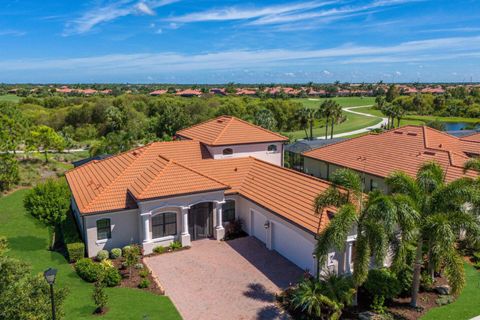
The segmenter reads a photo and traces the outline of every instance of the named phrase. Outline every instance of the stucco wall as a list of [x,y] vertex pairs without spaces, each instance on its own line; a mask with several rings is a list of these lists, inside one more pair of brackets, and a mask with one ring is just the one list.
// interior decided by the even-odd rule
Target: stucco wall
[[[300,255],[290,255],[291,258],[284,256],[304,270],[307,269],[314,275],[316,271],[316,260],[312,257],[316,242],[314,235],[295,225],[289,222],[268,210],[241,196],[237,196],[236,213],[238,218],[242,220],[244,231],[251,235],[254,231],[254,226],[252,226],[252,211],[261,215],[265,218],[261,221],[256,221],[255,223],[262,222],[260,226],[256,226],[258,230],[263,228],[265,233],[264,239],[266,247],[270,249],[275,249],[275,243],[271,241],[276,237],[271,235],[277,230],[283,233],[279,236],[287,238],[287,241],[292,241],[292,247],[296,247],[296,249],[292,249],[301,252]],[[332,250],[327,263],[327,267],[333,271],[337,271],[342,254],[337,253]],[[271,226],[268,229],[264,229],[263,222],[264,220],[268,220]],[[289,231],[285,232],[284,228]]]
[[[327,163],[320,160],[304,157],[304,167],[305,173],[327,180],[329,180],[332,173],[342,167],[332,164]],[[388,192],[388,187],[386,186],[384,178],[356,171],[364,178],[364,188],[365,192],[369,192],[376,183],[377,188],[384,192]]]
[[[283,143],[259,143],[257,144],[251,144],[233,145],[217,147],[207,146],[208,150],[215,159],[231,158],[246,157],[251,156],[277,165],[282,166],[283,152]],[[233,149],[233,155],[223,156],[223,150],[227,148]],[[271,152],[267,151],[269,145],[277,145],[277,152]]]
[[[87,253],[89,257],[94,257],[101,249],[110,250],[113,248],[121,248],[126,245],[134,243],[139,243],[139,226],[138,228],[139,220],[139,213],[137,209],[132,210],[93,215],[88,215],[84,216],[84,220],[86,233],[86,241]],[[97,232],[96,221],[105,218],[111,219],[111,238],[104,240],[97,240]]]

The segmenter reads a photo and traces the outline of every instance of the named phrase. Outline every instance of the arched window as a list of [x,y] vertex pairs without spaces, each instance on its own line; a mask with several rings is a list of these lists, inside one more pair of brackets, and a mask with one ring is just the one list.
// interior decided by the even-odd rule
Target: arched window
[[110,219],[101,219],[96,221],[97,231],[97,240],[103,240],[110,239],[111,237],[111,223]]
[[167,236],[172,236],[177,234],[177,214],[174,212],[166,212],[155,215],[152,219],[152,239],[161,238]]
[[272,144],[268,146],[267,151],[270,152],[276,152],[277,150],[277,145]]
[[233,200],[227,200],[222,206],[222,221],[225,222],[233,222],[235,219],[235,201]]
[[223,149],[223,155],[233,155],[233,149],[231,148],[225,148],[227,149]]

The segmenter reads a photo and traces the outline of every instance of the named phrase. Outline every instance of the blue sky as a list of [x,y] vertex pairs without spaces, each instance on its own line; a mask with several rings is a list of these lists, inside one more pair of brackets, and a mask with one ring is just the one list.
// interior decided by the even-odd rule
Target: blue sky
[[146,0],[91,1],[57,0],[2,0],[0,4],[0,82],[51,82],[64,83],[87,82],[174,83],[215,83],[238,82],[242,83],[301,82],[375,82],[381,80],[388,82],[435,82],[480,81],[480,0],[453,1],[441,0],[359,0],[256,1]]

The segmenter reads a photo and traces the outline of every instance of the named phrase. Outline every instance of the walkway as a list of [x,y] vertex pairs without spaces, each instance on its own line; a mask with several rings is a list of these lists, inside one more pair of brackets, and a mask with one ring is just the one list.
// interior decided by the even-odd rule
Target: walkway
[[166,295],[170,297],[185,320],[248,319],[289,319],[276,305],[275,295],[292,282],[298,281],[304,272],[274,251],[269,250],[259,241],[252,237],[243,237],[232,241],[222,242],[206,239],[192,242],[192,249],[145,258],[145,262],[156,276],[164,287]]
[[[371,114],[359,112],[357,111],[353,111],[353,109],[356,109],[370,107],[373,105],[364,105],[366,106],[362,106],[348,107],[342,108],[343,111],[355,114],[364,116],[366,117],[377,118],[381,121],[375,125],[356,130],[333,135],[333,138],[337,138],[349,136],[370,132],[370,131],[375,129],[379,129],[383,126],[386,126],[388,122],[388,118],[382,118]],[[325,137],[318,137],[315,139],[325,139]]]

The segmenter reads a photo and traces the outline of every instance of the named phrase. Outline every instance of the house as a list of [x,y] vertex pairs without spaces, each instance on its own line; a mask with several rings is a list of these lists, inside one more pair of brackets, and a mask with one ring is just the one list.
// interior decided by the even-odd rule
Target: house
[[186,90],[181,90],[176,92],[175,94],[178,96],[187,97],[191,97],[195,96],[198,97],[202,95],[202,93],[200,90],[196,89],[184,89]]
[[464,176],[477,177],[476,173],[472,171],[464,173],[463,166],[471,157],[480,155],[480,142],[477,135],[468,137],[458,138],[425,126],[417,126],[409,125],[379,134],[372,134],[350,139],[305,152],[304,167],[305,173],[328,180],[333,172],[340,168],[349,168],[356,171],[362,175],[365,191],[369,191],[378,188],[388,193],[384,179],[394,171],[402,171],[414,177],[420,166],[427,161],[435,161],[443,167],[448,182]]
[[[276,251],[303,269],[316,270],[316,258],[312,255],[316,243],[315,235],[328,224],[336,208],[328,208],[320,215],[315,214],[312,203],[317,195],[329,187],[328,182],[279,166],[277,158],[266,158],[258,151],[258,146],[282,145],[286,138],[233,117],[220,117],[178,132],[182,139],[169,142],[156,142],[98,161],[92,161],[66,172],[66,178],[72,193],[72,208],[89,256],[95,256],[99,250],[112,248],[137,243],[143,247],[145,254],[151,253],[156,246],[168,246],[173,241],[179,241],[185,246],[195,246],[195,240],[211,237],[221,240],[224,236],[226,224],[240,219],[244,231],[264,243],[267,248]],[[346,251],[341,253],[330,252],[327,264],[329,268],[341,272],[349,272],[355,235],[351,234]],[[221,153],[226,148],[232,149],[231,154]],[[267,149],[263,153],[272,152]]]
[[200,141],[206,147],[208,151],[214,159],[232,158],[253,156],[259,159],[281,166],[283,165],[283,144],[288,141],[288,138],[237,118],[229,116],[221,116],[177,132],[176,136],[181,139],[188,139]]

